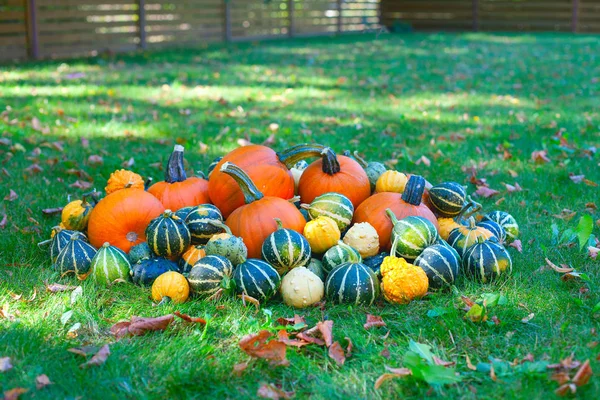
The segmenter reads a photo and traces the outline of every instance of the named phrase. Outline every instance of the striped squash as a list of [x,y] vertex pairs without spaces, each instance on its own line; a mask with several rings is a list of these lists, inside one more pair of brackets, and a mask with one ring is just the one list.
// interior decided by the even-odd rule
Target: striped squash
[[202,204],[193,208],[193,209],[184,220],[191,234],[191,240],[193,244],[206,244],[211,237],[217,234],[225,232],[223,218],[222,214],[217,207],[211,204]]
[[320,216],[325,216],[334,220],[341,232],[351,224],[354,212],[354,207],[349,198],[342,194],[331,192],[316,197],[310,204],[303,204],[302,207],[306,209],[311,219],[315,219]]
[[75,233],[70,237],[69,241],[60,252],[55,263],[55,268],[62,274],[73,272],[77,275],[78,279],[85,280],[90,272],[91,262],[97,251],[94,247],[85,241],[83,235],[79,233]]
[[202,297],[207,297],[213,295],[221,288],[228,289],[233,270],[233,266],[227,258],[220,256],[211,255],[202,258],[194,265],[189,274],[188,279],[192,292]]
[[471,279],[486,283],[492,281],[501,275],[510,273],[512,270],[512,261],[509,253],[502,245],[494,241],[485,240],[479,237],[478,242],[466,250],[463,259],[463,268],[466,276]]
[[461,261],[456,251],[448,245],[440,244],[435,244],[426,248],[414,261],[414,265],[421,267],[427,275],[429,282],[429,288],[438,289],[447,286],[451,286],[454,282],[459,273]]
[[519,227],[517,222],[513,216],[506,212],[502,211],[494,211],[487,214],[483,217],[482,221],[486,221],[488,220],[493,221],[499,224],[504,230],[506,234],[506,242],[510,243],[517,239],[519,235]]
[[380,269],[383,262],[385,258],[386,257],[390,255],[390,253],[386,252],[382,252],[374,256],[363,259],[362,263],[372,269],[378,277],[381,277],[381,274]]
[[433,186],[429,191],[429,198],[431,206],[438,216],[447,218],[457,216],[462,210],[466,203],[467,195],[464,187],[456,182],[446,182]]
[[262,257],[277,270],[281,276],[293,268],[305,265],[311,259],[311,251],[310,246],[306,238],[299,233],[293,230],[283,228],[281,220],[276,219],[278,229],[266,238],[262,246]]
[[386,212],[394,225],[391,233],[392,249],[391,254],[405,259],[411,261],[416,259],[423,250],[434,243],[438,238],[438,234],[435,226],[426,218],[419,216],[411,216],[398,220],[392,210],[387,208]]
[[146,259],[139,262],[132,267],[131,273],[133,282],[141,286],[143,285],[147,286],[152,285],[155,279],[162,274],[169,271],[180,271],[176,263],[167,259],[160,257],[155,258]]
[[210,177],[214,169],[221,160],[224,157],[220,156],[218,157],[217,157],[212,161],[208,167],[207,172],[208,177]]
[[313,258],[312,257],[306,266],[307,269],[317,275],[324,283],[326,275],[324,271],[322,263],[317,259]]
[[107,242],[100,248],[92,260],[91,265],[91,279],[97,284],[108,286],[117,279],[128,280],[130,274],[131,266],[127,254],[120,249],[114,246],[112,246]]
[[[370,184],[371,189],[372,193],[375,190],[377,181],[382,174],[387,171],[387,169],[384,164],[376,161],[372,161],[368,162],[359,155],[357,151],[354,151],[353,155],[356,160],[361,166],[365,171],[368,177]],[[350,156],[349,152],[344,152],[344,155]]]
[[241,294],[245,294],[261,301],[267,300],[274,295],[278,291],[281,281],[280,276],[274,268],[266,262],[258,259],[249,259],[236,267],[233,274],[233,278],[237,293]]
[[147,242],[154,253],[163,257],[175,257],[180,255],[189,247],[191,240],[189,231],[184,221],[178,217],[170,210],[165,210],[164,213],[151,221],[146,229],[146,234]]
[[191,245],[184,253],[181,257],[179,261],[179,268],[182,273],[189,273],[193,266],[201,259],[207,255],[204,249],[204,246],[200,245]]
[[242,263],[247,260],[248,251],[246,246],[244,243],[242,238],[232,235],[228,227],[225,226],[226,233],[217,234],[212,237],[205,246],[205,251],[207,255],[220,255],[225,257],[231,261],[234,266]]
[[476,224],[477,227],[482,227],[486,229],[492,233],[496,237],[500,243],[504,243],[506,239],[506,233],[504,229],[498,223],[491,220],[483,220]]
[[379,295],[380,288],[379,280],[374,272],[368,267],[361,263],[345,263],[332,270],[329,275],[325,286],[326,296],[334,303],[345,303],[359,305],[371,305]]
[[355,263],[361,263],[362,259],[360,253],[354,248],[346,244],[342,241],[339,241],[338,244],[330,248],[324,255],[322,259],[322,266],[325,273],[329,274],[333,269],[342,264],[350,262]]
[[477,242],[479,238],[487,240],[494,236],[490,231],[482,227],[476,226],[474,218],[470,217],[468,222],[469,226],[461,226],[451,231],[447,241],[458,253],[461,258],[463,258],[465,251],[470,247]]
[[143,242],[139,244],[132,247],[128,253],[130,262],[132,264],[136,264],[142,260],[149,259],[155,257],[155,255],[150,248],[147,242]]
[[185,221],[187,217],[196,207],[194,206],[187,206],[182,208],[181,208],[174,213],[175,215],[176,216]]
[[[50,242],[50,254],[52,262],[56,262],[56,260],[61,251],[69,242],[71,238],[78,231],[64,229],[59,226],[55,226],[57,227],[52,228],[52,236]],[[85,235],[81,233],[79,233],[80,240],[88,241]]]

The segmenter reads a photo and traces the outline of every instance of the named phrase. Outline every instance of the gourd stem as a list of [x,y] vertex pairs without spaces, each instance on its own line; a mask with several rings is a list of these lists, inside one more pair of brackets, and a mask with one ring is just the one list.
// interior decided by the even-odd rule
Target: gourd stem
[[[52,242],[53,238],[51,238],[46,240],[45,240],[37,244],[39,248],[41,248]],[[55,231],[55,235],[59,233],[59,232],[63,230],[63,228],[58,225],[51,228],[52,231]]]
[[230,162],[226,162],[221,166],[220,171],[232,177],[238,184],[243,193],[246,205],[256,201],[262,199],[264,196],[256,186],[248,175],[240,168],[234,164]]
[[396,216],[390,208],[386,209],[386,213],[390,219],[392,223],[394,226],[398,223],[398,220]]
[[344,242],[340,240],[339,242],[338,240],[338,246],[348,251],[348,252],[351,256],[350,257],[349,262],[356,263],[360,263],[362,262],[362,258],[359,254],[357,250],[352,247],[348,245]]
[[[467,199],[469,200],[469,204],[465,207],[465,212],[463,216],[466,219],[470,218],[474,214],[478,212],[482,209],[482,205],[481,204],[474,201],[471,197],[472,196],[468,196]],[[468,213],[467,211],[466,209],[468,209]]]
[[474,217],[472,217],[472,216],[468,218],[469,227],[472,231],[473,230],[476,228],[476,223]]
[[145,182],[144,186],[144,190],[148,190],[148,188],[152,185],[153,179],[154,178],[148,177],[146,181]]
[[368,164],[368,163],[365,159],[360,156],[359,157],[358,151],[354,151],[353,155],[356,160],[363,168],[367,168]]
[[222,222],[214,221],[213,222],[212,220],[207,222],[212,225],[220,228],[224,230],[226,234],[232,235],[232,232],[229,227]]
[[86,206],[89,205],[88,198],[91,199],[95,206],[97,203],[97,198],[98,194],[100,193],[95,190],[97,189],[93,189],[91,192],[85,193],[82,196],[82,206]]
[[313,157],[317,157],[322,156],[322,152],[326,147],[322,145],[318,144],[298,144],[287,149],[281,152],[277,153],[278,158],[290,170],[297,162]]
[[398,245],[399,241],[399,237],[397,235],[393,240],[390,252],[390,256],[394,257],[398,257],[396,256],[396,252]]
[[307,203],[303,203],[300,205],[300,209],[301,208],[305,210],[310,210],[311,205]]
[[277,218],[274,218],[275,221],[277,225],[277,230],[283,229],[283,225],[281,219]]
[[161,300],[157,305],[157,306],[161,306],[161,305],[170,303],[171,302],[171,298],[168,296],[164,296]]
[[301,200],[301,197],[299,196],[295,196],[293,197],[289,199],[288,198],[288,202],[292,203],[293,204]]
[[163,213],[163,217],[166,218],[170,218],[173,214],[173,213],[170,209],[166,209]]
[[185,171],[183,154],[184,152],[184,147],[180,145],[175,145],[167,163],[167,167],[165,173],[165,182],[169,183],[184,182],[187,178]]
[[404,192],[402,195],[402,200],[412,205],[418,206],[421,202],[423,193],[425,188],[425,179],[421,176],[416,175],[412,175],[406,184]]

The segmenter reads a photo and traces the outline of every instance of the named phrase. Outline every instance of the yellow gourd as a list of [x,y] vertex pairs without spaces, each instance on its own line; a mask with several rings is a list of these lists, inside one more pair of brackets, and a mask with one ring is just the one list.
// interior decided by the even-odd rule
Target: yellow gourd
[[379,193],[384,192],[403,193],[406,185],[408,181],[408,177],[403,173],[396,171],[392,170],[388,170],[381,174],[376,183],[376,192]]
[[387,301],[400,304],[407,304],[414,299],[422,297],[426,294],[429,286],[429,281],[424,269],[409,263],[403,258],[393,256],[389,256],[384,259],[380,269],[382,277],[381,286],[382,293]]
[[438,218],[439,229],[438,232],[441,238],[448,241],[448,237],[451,231],[462,226],[453,218]]
[[367,222],[362,223],[356,223],[348,230],[343,239],[343,242],[357,250],[363,258],[365,258],[373,256],[379,253],[379,235],[373,226]]
[[341,237],[341,233],[337,224],[334,220],[328,217],[320,216],[315,219],[305,224],[304,231],[304,235],[308,241],[313,252],[321,254],[328,250],[330,248],[337,244]]
[[71,230],[84,231],[87,227],[90,216],[93,209],[94,205],[87,201],[88,197],[93,195],[94,192],[83,195],[82,200],[75,200],[68,203],[63,209],[61,215],[61,223],[65,229]]
[[144,182],[141,176],[138,174],[128,170],[121,169],[113,172],[110,176],[107,182],[105,189],[106,194],[110,194],[119,190],[127,188],[144,189]]
[[152,286],[152,298],[156,301],[160,302],[168,298],[174,303],[183,303],[188,299],[190,290],[188,280],[181,274],[174,271],[170,271],[162,274],[155,280]]

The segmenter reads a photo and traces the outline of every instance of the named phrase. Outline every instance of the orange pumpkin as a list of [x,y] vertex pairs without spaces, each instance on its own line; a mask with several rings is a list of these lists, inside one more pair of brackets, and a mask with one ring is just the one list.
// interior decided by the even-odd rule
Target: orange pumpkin
[[330,148],[316,144],[302,144],[293,147],[283,152],[279,156],[282,162],[289,166],[305,158],[318,156],[320,159],[310,164],[303,172],[298,185],[298,192],[303,203],[311,203],[316,197],[326,193],[333,192],[342,194],[349,198],[353,205],[357,207],[370,196],[371,192],[369,179],[365,171],[358,162],[347,156],[337,156]]
[[110,194],[116,191],[127,188],[143,189],[145,188],[143,179],[140,175],[128,170],[123,169],[112,172],[107,182],[105,189],[106,194]]
[[272,233],[278,229],[277,219],[281,220],[282,227],[302,233],[306,222],[299,210],[290,202],[281,198],[263,195],[245,172],[234,164],[227,162],[221,166],[220,171],[232,177],[237,183],[243,192],[246,204],[232,212],[225,222],[235,236],[241,237],[248,250],[248,258],[261,258],[263,241]]
[[183,161],[183,156],[184,148],[180,145],[175,145],[174,149],[168,161],[165,176],[165,180],[157,183],[148,188],[148,192],[154,196],[162,203],[165,208],[174,212],[184,207],[210,203],[210,198],[208,194],[208,181],[198,177],[193,177],[187,178]]
[[88,238],[93,247],[100,248],[106,241],[128,253],[130,248],[146,240],[145,231],[150,221],[163,213],[165,209],[161,202],[149,193],[139,189],[123,189],[108,195],[98,202],[91,213],[88,223]]
[[436,218],[432,211],[421,201],[425,187],[425,180],[422,176],[412,175],[407,183],[403,194],[394,193],[388,192],[378,193],[365,200],[355,211],[353,221],[357,223],[366,222],[370,223],[378,233],[381,251],[389,251],[391,246],[390,239],[393,225],[386,213],[386,209],[390,208],[399,220],[409,216],[420,216],[430,220],[439,231],[439,226]]

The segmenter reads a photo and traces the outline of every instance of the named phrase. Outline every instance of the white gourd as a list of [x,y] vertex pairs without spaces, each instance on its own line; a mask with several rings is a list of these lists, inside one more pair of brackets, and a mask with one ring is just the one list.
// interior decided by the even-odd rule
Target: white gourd
[[379,237],[377,232],[373,226],[367,222],[354,224],[343,237],[343,242],[357,250],[363,258],[374,256],[379,253]]
[[297,308],[304,308],[312,305],[318,302],[323,298],[324,292],[324,284],[318,276],[304,267],[296,267],[287,273],[283,278],[281,285],[281,293],[285,304]]

